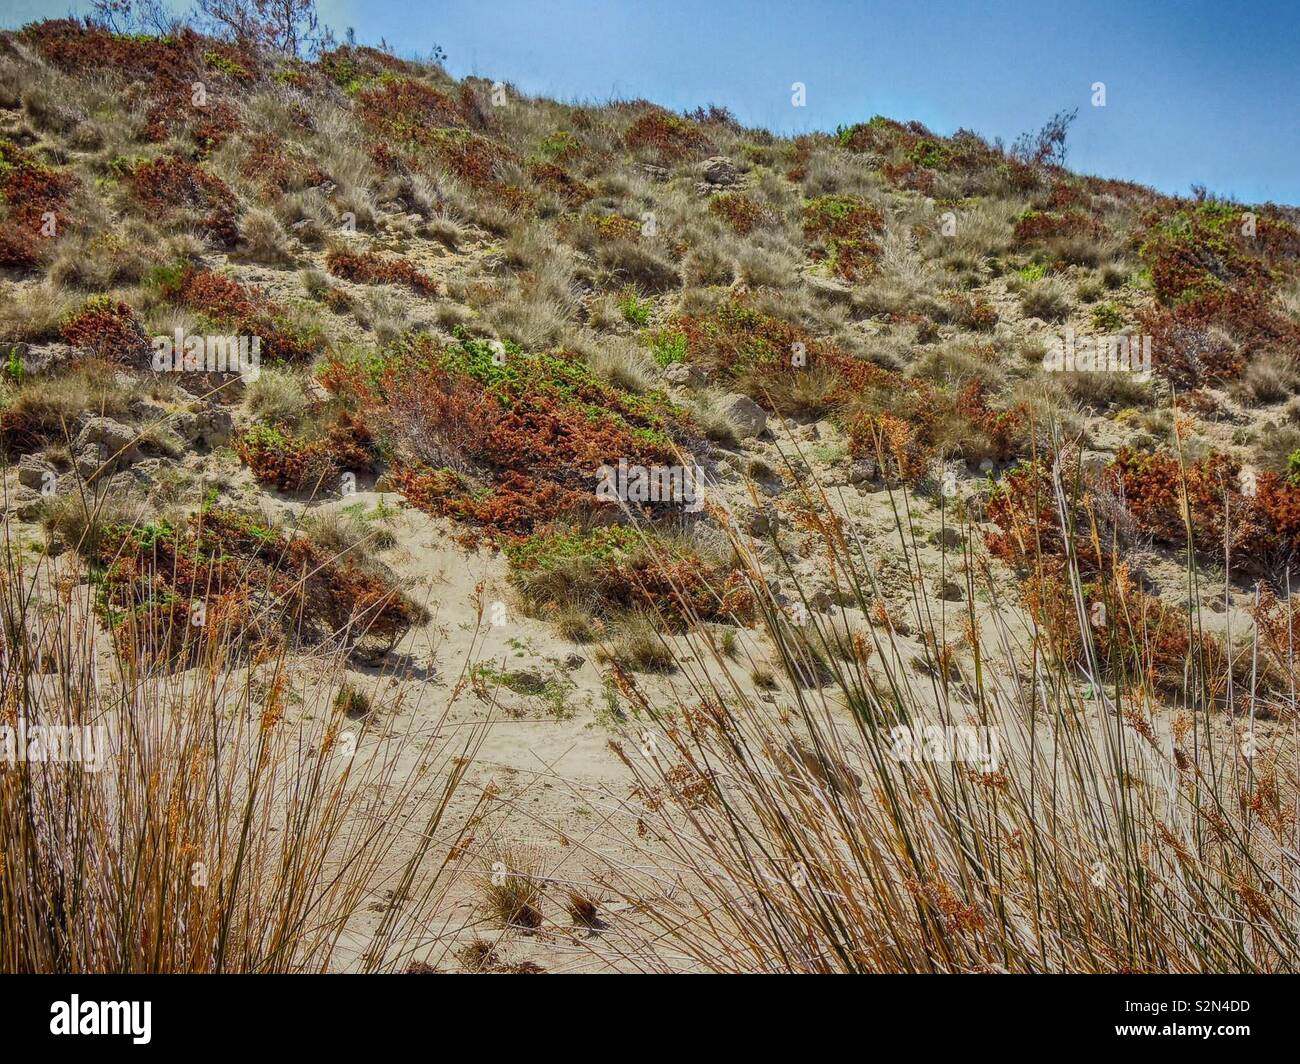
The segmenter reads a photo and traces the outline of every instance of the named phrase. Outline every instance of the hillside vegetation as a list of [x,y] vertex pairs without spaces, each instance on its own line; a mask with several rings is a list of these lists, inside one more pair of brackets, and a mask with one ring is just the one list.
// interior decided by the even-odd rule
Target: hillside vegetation
[[[629,733],[607,758],[627,791],[646,856],[593,850],[590,882],[577,888],[516,848],[473,853],[520,866],[476,894],[510,934],[542,926],[542,892],[560,890],[573,925],[595,934],[597,892],[639,911],[664,887],[644,861],[692,872],[691,888],[621,933],[642,952],[722,970],[1283,970],[1296,964],[1295,568],[1300,557],[1300,209],[1166,194],[1065,168],[1066,114],[1010,148],[877,115],[840,130],[790,138],[743,127],[719,105],[678,114],[645,100],[569,105],[364,46],[325,47],[312,61],[184,31],[155,38],[59,19],[0,34],[0,426],[8,552],[5,625],[8,714],[49,702],[26,675],[50,656],[23,634],[25,612],[76,593],[121,676],[148,687],[198,669],[227,675],[302,655],[329,656],[337,686],[409,672],[422,633],[486,626],[484,592],[423,602],[404,568],[416,533],[389,530],[393,511],[499,578],[503,607],[564,651],[451,663],[456,690],[570,722],[575,685],[606,707],[562,726]],[[912,776],[886,757],[889,728],[927,717],[999,728],[1009,760],[997,771]],[[682,492],[604,499],[597,483],[620,466],[698,470],[700,506]],[[472,970],[509,970],[494,942],[476,938],[457,955]],[[1066,757],[1041,748],[1043,720],[1070,734]],[[16,790],[2,803],[11,842],[24,804]],[[338,915],[340,928],[372,894],[357,888]],[[329,966],[332,951],[314,940],[301,963]],[[83,966],[115,966],[106,949],[76,953]],[[1106,354],[1146,350],[1150,366],[1129,367]],[[240,967],[219,950],[196,968]],[[253,969],[292,955],[279,943]],[[153,816],[143,798],[119,816]]]

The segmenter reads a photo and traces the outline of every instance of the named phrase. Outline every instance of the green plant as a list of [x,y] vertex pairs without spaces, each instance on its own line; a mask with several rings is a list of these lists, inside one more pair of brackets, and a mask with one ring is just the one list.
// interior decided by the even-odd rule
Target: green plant
[[1125,316],[1118,306],[1112,302],[1104,302],[1094,307],[1091,314],[1092,323],[1098,330],[1110,332],[1117,331],[1125,325]]
[[646,338],[653,359],[659,366],[666,366],[675,362],[685,362],[688,355],[688,341],[684,333],[666,328],[649,333]]
[[5,375],[13,384],[20,384],[25,376],[25,367],[17,345],[10,345],[5,364]]
[[619,308],[625,320],[639,326],[647,325],[653,308],[653,302],[640,299],[635,292],[627,292],[619,302]]
[[357,720],[365,718],[370,714],[372,707],[371,699],[362,691],[350,683],[344,683],[339,689],[334,701],[334,709],[349,720]]
[[542,895],[541,875],[542,869],[542,856],[536,847],[524,845],[512,846],[501,845],[491,850],[488,870],[479,876],[479,886],[487,912],[500,926],[530,933],[541,927],[543,920],[541,909]]

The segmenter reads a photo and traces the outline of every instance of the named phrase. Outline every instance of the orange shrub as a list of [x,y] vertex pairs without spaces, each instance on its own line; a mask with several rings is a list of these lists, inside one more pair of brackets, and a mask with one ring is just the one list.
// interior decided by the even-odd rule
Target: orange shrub
[[345,280],[367,284],[403,284],[424,295],[435,295],[437,290],[437,283],[419,271],[404,258],[386,258],[370,251],[356,253],[332,249],[326,256],[326,267],[330,273]]
[[0,225],[0,266],[31,268],[42,260],[53,240],[44,236],[47,216],[52,213],[56,236],[64,220],[59,216],[78,183],[73,175],[53,170],[40,164],[29,154],[8,141],[0,140],[0,206],[5,210]]
[[289,644],[315,646],[334,641],[346,645],[365,635],[393,641],[427,615],[386,578],[348,558],[332,558],[305,537],[273,530],[252,517],[217,509],[196,513],[185,524],[106,528],[97,557],[104,568],[101,586],[101,612],[123,649],[147,666],[182,667],[196,663],[214,640],[221,647]]
[[659,108],[653,108],[635,119],[624,135],[624,143],[631,150],[645,152],[663,162],[672,162],[697,157],[711,150],[711,146],[703,131],[692,121]]
[[136,196],[145,206],[161,212],[183,209],[197,211],[201,216],[201,224],[214,238],[231,247],[238,241],[239,233],[236,218],[237,198],[223,181],[200,166],[178,157],[164,157],[139,164],[130,172],[130,181]]
[[124,302],[114,301],[106,296],[97,296],[89,300],[81,310],[64,322],[61,331],[62,339],[81,353],[82,357],[90,357],[120,364],[134,364],[149,352],[149,341],[132,308]]

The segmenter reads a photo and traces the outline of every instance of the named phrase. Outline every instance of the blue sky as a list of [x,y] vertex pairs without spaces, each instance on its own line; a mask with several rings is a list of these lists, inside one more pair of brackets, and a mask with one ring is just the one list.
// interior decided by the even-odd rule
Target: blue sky
[[[598,3],[591,0],[437,0],[319,0],[323,18],[341,34],[350,25],[364,44],[386,39],[400,55],[427,54],[434,42],[445,48],[451,72],[511,81],[525,92],[573,100],[643,97],[676,109],[714,102],[728,106],[742,122],[786,133],[827,130],[881,113],[901,120],[918,119],[943,134],[964,126],[1008,142],[1062,108],[1079,108],[1070,139],[1071,168],[1136,181],[1181,194],[1195,183],[1244,201],[1300,204],[1300,2],[1271,0],[1240,6],[1203,0],[1081,0],[1071,3],[1017,0],[891,0],[885,3],[814,0],[648,0]],[[87,8],[85,4],[39,0],[3,0],[0,22],[7,26]],[[798,80],[807,86],[807,107],[791,107],[791,85]],[[1092,107],[1092,84],[1105,82],[1106,107]]]

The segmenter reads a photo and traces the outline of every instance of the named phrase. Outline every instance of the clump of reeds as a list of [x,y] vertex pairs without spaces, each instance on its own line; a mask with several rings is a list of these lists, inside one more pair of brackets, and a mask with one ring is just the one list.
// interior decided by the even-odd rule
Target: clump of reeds
[[0,970],[11,972],[282,972],[395,969],[406,964],[414,944],[436,951],[437,937],[428,931],[447,891],[464,822],[450,817],[449,806],[479,739],[472,729],[452,742],[437,738],[439,720],[375,735],[348,700],[327,698],[343,682],[344,648],[298,658],[287,645],[246,648],[244,635],[214,623],[187,636],[202,643],[184,671],[146,668],[107,634],[97,617],[96,591],[74,554],[33,560],[7,541],[0,577],[1,687],[0,723],[11,728],[70,727],[79,738],[67,748],[94,754],[94,761],[40,760],[14,740],[0,765]]
[[[1044,530],[1066,538],[1067,610],[1084,619],[1080,644],[1070,652],[1006,596],[1007,580],[995,580],[969,512],[962,514],[964,603],[935,602],[917,568],[912,499],[902,490],[892,493],[912,580],[908,593],[919,646],[890,623],[864,547],[848,523],[825,522],[830,575],[869,620],[855,653],[814,654],[848,624],[812,611],[807,629],[793,627],[756,564],[750,566],[755,601],[775,649],[781,709],[762,698],[699,623],[679,664],[702,702],[685,699],[666,709],[643,697],[638,710],[658,725],[653,743],[619,747],[636,782],[619,837],[640,839],[635,858],[605,857],[604,887],[631,904],[637,918],[617,922],[640,966],[664,971],[688,967],[727,972],[1284,972],[1300,968],[1300,883],[1297,876],[1297,725],[1294,697],[1270,700],[1276,725],[1258,729],[1256,690],[1233,690],[1234,665],[1190,637],[1179,697],[1171,699],[1155,687],[1156,660],[1142,638],[1142,620],[1115,609],[1105,623],[1131,628],[1102,662],[1095,645],[1098,632],[1077,566],[1091,532],[1051,526],[1071,508],[1061,498],[1044,509]],[[980,728],[997,743],[963,760],[909,759],[899,736],[927,727]],[[804,679],[813,660],[833,674],[834,686],[809,686]],[[977,615],[972,592],[978,582],[993,604]],[[783,591],[805,598],[798,578],[784,573]],[[1250,647],[1234,672],[1257,675]],[[1191,598],[1185,623],[1199,631],[1199,604]],[[737,553],[752,560],[751,546],[735,535]],[[833,503],[824,493],[812,501],[827,515]],[[1092,572],[1093,590],[1111,576]]]

